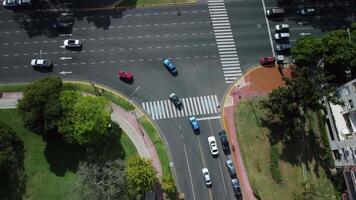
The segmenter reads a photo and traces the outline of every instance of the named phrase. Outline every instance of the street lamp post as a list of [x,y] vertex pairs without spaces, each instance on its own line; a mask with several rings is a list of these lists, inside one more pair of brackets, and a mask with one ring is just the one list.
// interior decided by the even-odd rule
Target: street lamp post
[[140,88],[139,85],[128,97],[130,104],[133,109],[132,112],[134,116],[138,126],[140,132],[143,138],[144,135],[139,123],[136,112],[136,110],[131,99],[131,96],[135,94]]
[[348,27],[347,30],[349,42],[351,42],[350,29]]

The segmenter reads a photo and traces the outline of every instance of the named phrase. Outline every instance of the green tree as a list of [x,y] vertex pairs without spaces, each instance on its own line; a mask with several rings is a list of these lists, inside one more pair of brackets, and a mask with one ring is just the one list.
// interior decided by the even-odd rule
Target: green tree
[[173,177],[163,177],[162,184],[163,191],[168,195],[171,196],[176,196],[177,194],[177,192],[176,187],[172,178]]
[[116,160],[112,161],[109,161],[103,164],[83,162],[79,165],[77,174],[76,183],[74,188],[74,192],[76,196],[75,200],[76,199],[94,200],[127,199],[126,193],[127,190],[125,172],[125,167],[124,163],[120,160]]
[[152,165],[152,161],[144,158],[136,157],[131,157],[127,162],[126,176],[127,178],[129,193],[132,194],[136,194],[139,196],[141,196],[147,192],[152,190],[154,186],[157,182],[158,180],[157,173],[153,166]]
[[298,66],[311,67],[313,67],[317,65],[320,60],[323,56],[323,52],[322,45],[322,41],[314,36],[309,35],[307,36],[298,37],[296,43],[292,49],[292,54],[293,58]]
[[311,111],[318,111],[325,108],[321,101],[325,96],[328,101],[336,103],[340,103],[333,94],[334,88],[326,84],[330,77],[325,76],[324,71],[319,67],[295,67],[294,72],[295,76],[292,78],[284,78],[285,85],[274,90],[269,94],[268,98],[260,103],[268,111],[270,118],[279,119],[279,122],[292,132],[302,131],[304,128],[305,119],[304,114]]
[[93,142],[102,137],[106,135],[108,131],[108,127],[110,123],[110,118],[111,110],[107,101],[103,97],[83,96],[79,93],[74,91],[65,91],[61,93],[60,100],[62,106],[63,112],[63,117],[59,124],[59,131],[64,137],[68,142],[82,144],[87,144]]
[[6,125],[0,122],[0,189],[0,199],[7,199],[20,200],[25,192],[26,177],[24,171],[24,147],[23,143],[13,130]]
[[59,77],[47,77],[36,81],[27,86],[25,90],[23,99],[19,102],[18,106],[19,112],[22,117],[25,127],[30,130],[37,133],[43,133],[51,131],[56,129],[61,115],[60,105],[58,101],[59,94],[62,90],[63,84]]
[[322,40],[324,48],[324,62],[325,68],[328,73],[335,75],[336,80],[343,81],[345,77],[345,71],[350,69],[350,64],[354,57],[354,52],[352,43],[350,42],[348,34],[346,30],[335,30],[337,31],[332,31],[328,33],[324,36]]

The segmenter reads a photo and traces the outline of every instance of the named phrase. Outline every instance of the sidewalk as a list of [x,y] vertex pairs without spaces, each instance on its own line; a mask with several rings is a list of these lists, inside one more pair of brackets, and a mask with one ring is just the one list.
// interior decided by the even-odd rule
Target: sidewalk
[[[240,101],[248,97],[263,96],[267,95],[269,92],[283,84],[282,76],[277,67],[258,67],[253,69],[248,72],[236,82],[233,85],[227,93],[225,97],[222,114],[224,126],[227,132],[231,147],[232,151],[232,155],[233,161],[236,167],[244,199],[251,200],[256,199],[254,195],[253,190],[249,182],[247,174],[240,151],[239,142],[237,139],[235,124],[235,112],[236,108]],[[282,72],[285,76],[289,76],[290,73],[288,69]]]

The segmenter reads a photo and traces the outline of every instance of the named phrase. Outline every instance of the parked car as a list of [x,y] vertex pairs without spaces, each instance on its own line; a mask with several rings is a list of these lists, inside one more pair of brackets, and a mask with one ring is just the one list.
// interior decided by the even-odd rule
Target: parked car
[[173,63],[172,63],[171,59],[165,59],[163,63],[167,70],[174,75],[177,75],[177,70]]
[[71,22],[67,22],[59,20],[55,22],[53,26],[54,29],[58,31],[67,31],[72,29],[73,25],[73,23]]
[[298,10],[297,13],[298,14],[305,16],[312,16],[316,14],[316,9],[314,8],[302,8]]
[[277,33],[274,35],[276,41],[277,40],[282,40],[289,39],[290,35],[289,33]]
[[276,47],[276,51],[280,52],[289,50],[291,47],[291,45],[289,44],[277,44]]
[[17,2],[19,6],[31,6],[32,2],[31,0],[18,0]]
[[130,72],[120,71],[118,73],[118,77],[122,80],[128,81],[132,81],[133,80],[133,76]]
[[241,190],[239,182],[240,181],[236,178],[235,178],[231,180],[233,189],[235,196],[240,196],[241,194]]
[[200,127],[199,128],[199,123],[198,122],[194,116],[193,116],[189,118],[189,120],[193,129],[195,132],[199,131]]
[[203,176],[205,181],[206,186],[208,186],[208,187],[212,185],[212,183],[209,172],[207,168],[203,168],[202,171]]
[[274,56],[270,56],[268,57],[264,57],[260,58],[260,64],[263,65],[268,65],[275,64],[276,59],[275,58]]
[[289,25],[287,24],[279,24],[275,26],[276,33],[277,32],[288,32],[289,30]]
[[235,177],[236,175],[236,171],[232,161],[231,160],[227,160],[226,163],[227,168],[229,173],[231,177]]
[[225,130],[220,130],[219,132],[219,136],[223,150],[224,151],[228,151],[229,149],[229,144],[226,132]]
[[17,5],[17,4],[16,0],[3,0],[2,4],[4,8],[5,7],[13,7]]
[[82,44],[80,40],[76,39],[66,39],[68,40],[64,40],[64,46],[67,48],[81,48],[82,46]]
[[284,9],[280,8],[274,8],[272,9],[267,9],[266,12],[267,17],[279,17],[283,16],[285,12]]
[[176,108],[180,109],[182,106],[183,105],[180,99],[179,98],[175,93],[171,93],[169,97],[171,101],[174,105]]
[[52,62],[50,60],[46,59],[32,59],[31,61],[31,65],[34,69],[39,70],[44,70],[48,71],[52,70],[53,66]]
[[208,141],[210,150],[212,155],[215,156],[219,154],[217,144],[214,136],[210,136],[209,138],[208,136]]

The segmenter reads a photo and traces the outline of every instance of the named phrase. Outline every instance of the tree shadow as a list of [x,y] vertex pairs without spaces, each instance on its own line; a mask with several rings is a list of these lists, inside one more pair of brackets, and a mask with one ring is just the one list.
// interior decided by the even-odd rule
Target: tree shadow
[[111,128],[109,130],[108,135],[100,139],[94,143],[87,146],[87,161],[89,162],[102,164],[108,162],[106,161],[111,161],[119,159],[124,161],[125,156],[125,152],[123,147],[121,144],[120,140],[123,133],[122,129],[116,124],[112,122]]
[[[356,5],[355,1],[351,0],[328,0],[324,1],[318,0],[312,0],[307,3],[301,1],[295,0],[290,1],[282,0],[278,0],[278,6],[285,9],[286,13],[286,17],[289,21],[293,21],[297,24],[304,25],[308,24],[316,28],[319,28],[323,32],[343,28],[349,27],[354,17],[355,9]],[[302,8],[304,7],[316,7],[316,16],[311,16],[303,17],[296,14],[298,8]],[[349,6],[344,5],[347,3]]]
[[[294,133],[288,133],[287,127],[283,127],[282,123],[268,119],[269,120],[261,118],[262,126],[267,128],[269,131],[268,138],[271,145],[279,143],[283,144],[283,146],[280,155],[280,159],[291,164],[295,166],[300,165],[305,162],[306,171],[313,171],[316,176],[320,178],[320,167],[324,170],[327,177],[334,185],[337,188],[339,188],[338,184],[340,184],[340,178],[334,172],[328,160],[328,152],[326,148],[322,144],[320,135],[316,133],[313,129],[304,130],[300,129]],[[315,165],[311,165],[312,162]]]
[[72,144],[66,143],[62,137],[57,133],[47,133],[43,138],[46,143],[46,147],[44,153],[46,159],[50,166],[51,171],[58,176],[64,176],[67,171],[76,172],[79,162],[84,160],[86,157],[86,151],[85,147],[77,144]]
[[[72,34],[75,23],[75,21],[81,21],[85,20],[89,23],[92,23],[97,29],[108,30],[111,24],[111,19],[122,18],[126,10],[133,9],[136,7],[137,0],[130,1],[128,0],[116,5],[117,0],[106,0],[102,1],[86,0],[83,1],[79,0],[74,1],[70,0],[60,0],[42,1],[38,0],[34,2],[32,7],[24,8],[25,7],[11,9],[13,12],[13,20],[19,24],[19,28],[24,30],[30,38],[43,35],[50,38],[57,37],[63,34]],[[55,30],[54,25],[58,20],[64,18],[71,18],[74,26],[65,31]],[[87,8],[108,8],[106,9],[88,10],[84,10]],[[120,7],[113,9],[115,5]]]

